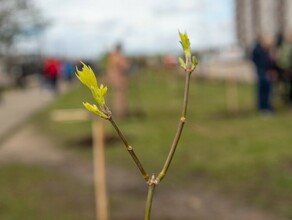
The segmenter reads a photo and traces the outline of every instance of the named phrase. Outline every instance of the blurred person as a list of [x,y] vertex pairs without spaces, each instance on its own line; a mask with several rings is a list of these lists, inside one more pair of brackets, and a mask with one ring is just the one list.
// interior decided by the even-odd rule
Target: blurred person
[[45,60],[43,69],[44,75],[46,79],[49,84],[50,89],[51,89],[56,93],[58,93],[58,80],[60,69],[60,63],[57,59],[51,58],[46,60]]
[[23,64],[19,63],[21,64],[16,64],[11,67],[11,72],[13,75],[15,80],[15,84],[17,88],[21,88],[22,89],[26,88],[27,84],[26,78],[25,76]]
[[62,71],[63,77],[64,77],[66,81],[72,81],[74,75],[75,69],[73,64],[67,60],[63,60],[65,61],[62,64]]
[[44,71],[45,59],[43,58],[41,58],[39,63],[38,64],[37,70],[38,78],[41,88],[42,89],[46,88],[46,77],[44,73]]
[[276,37],[276,45],[275,45],[278,50],[281,46],[282,46],[284,42],[284,38],[283,31],[282,31],[278,32],[278,33]]
[[273,45],[273,37],[266,35],[259,37],[252,51],[252,60],[255,64],[257,79],[257,106],[259,111],[263,113],[271,113],[272,111],[271,100],[272,82],[276,75],[275,70],[274,54]]
[[163,59],[163,63],[166,68],[172,68],[177,67],[178,62],[177,61],[177,57],[173,55],[169,54],[168,54],[164,56]]
[[286,101],[286,91],[285,85],[284,72],[283,68],[279,65],[279,56],[282,46],[283,48],[284,42],[284,35],[282,31],[280,31],[276,36],[276,41],[275,50],[276,48],[275,54],[275,58],[276,66],[278,74],[277,82],[276,84],[276,88],[278,92],[278,94],[282,100]]
[[284,91],[284,97],[285,101],[288,101],[289,105],[292,106],[292,33],[287,33],[286,35],[285,33],[285,38],[283,43],[279,49],[278,51],[277,58],[277,63],[280,68],[281,68],[282,72],[281,77],[283,81],[285,90]]
[[128,61],[122,53],[122,46],[121,44],[117,44],[114,51],[110,52],[108,56],[107,65],[107,79],[110,86],[113,90],[113,108],[114,114],[118,116],[118,117],[122,117],[127,116],[128,112],[127,105],[127,90],[128,84],[127,71],[129,68],[129,63]]

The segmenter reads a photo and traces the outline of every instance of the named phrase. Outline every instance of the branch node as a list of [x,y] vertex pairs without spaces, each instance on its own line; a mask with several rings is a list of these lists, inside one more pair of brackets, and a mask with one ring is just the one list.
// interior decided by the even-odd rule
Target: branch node
[[156,179],[155,174],[152,174],[151,178],[149,179],[147,183],[148,183],[149,186],[153,185],[157,185],[159,182],[158,180],[157,182],[157,177]]
[[180,120],[180,121],[184,123],[186,120],[186,118],[185,117],[181,117]]

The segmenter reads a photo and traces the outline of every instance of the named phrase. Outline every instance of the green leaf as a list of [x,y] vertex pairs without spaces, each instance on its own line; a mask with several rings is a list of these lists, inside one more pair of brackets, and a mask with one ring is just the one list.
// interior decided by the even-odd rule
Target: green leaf
[[179,62],[182,68],[186,69],[186,65],[184,61],[180,56],[179,58]]
[[89,111],[100,116],[101,117],[106,119],[108,118],[103,112],[99,110],[97,106],[93,104],[93,105],[87,102],[85,103],[83,102],[84,107]]
[[191,55],[190,42],[188,36],[186,32],[184,34],[179,31],[179,35],[181,40],[180,42],[186,55],[189,56]]
[[195,56],[192,56],[192,60],[193,68],[194,68],[198,65],[198,61]]
[[90,66],[88,66],[82,62],[81,62],[83,65],[81,72],[76,66],[76,72],[75,74],[80,81],[86,86],[90,89],[92,87],[97,87],[97,81],[94,73]]

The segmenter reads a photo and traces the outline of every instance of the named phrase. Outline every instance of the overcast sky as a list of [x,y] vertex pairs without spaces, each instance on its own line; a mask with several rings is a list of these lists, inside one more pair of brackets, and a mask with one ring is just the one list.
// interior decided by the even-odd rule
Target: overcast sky
[[36,4],[42,11],[45,17],[51,21],[51,24],[45,32],[41,42],[43,52],[53,55],[58,55],[76,57],[95,57],[111,49],[116,42],[122,42],[126,53],[130,54],[141,53],[151,54],[160,53],[177,53],[180,49],[178,42],[178,29],[182,31],[187,31],[191,41],[193,50],[211,47],[221,47],[230,45],[234,43],[234,0],[120,0],[34,0]]

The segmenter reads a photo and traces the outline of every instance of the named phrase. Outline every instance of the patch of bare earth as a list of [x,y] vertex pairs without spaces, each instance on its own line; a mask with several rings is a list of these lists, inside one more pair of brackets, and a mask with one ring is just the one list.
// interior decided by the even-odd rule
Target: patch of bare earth
[[[177,190],[163,188],[163,184],[157,187],[153,205],[153,219],[166,220],[264,220],[284,220],[283,218],[246,205],[225,197],[215,192],[189,189],[181,189]],[[54,141],[39,132],[29,124],[18,131],[1,145],[0,150],[0,164],[15,163],[32,164],[38,166],[44,166],[66,175],[70,175],[74,177],[85,184],[93,185],[93,169],[91,161],[78,157],[78,155],[65,151],[54,146]],[[125,169],[107,164],[107,180],[110,199],[110,215],[112,220],[132,220],[143,219],[144,208],[147,191],[147,187],[140,178],[139,174],[136,175]]]

